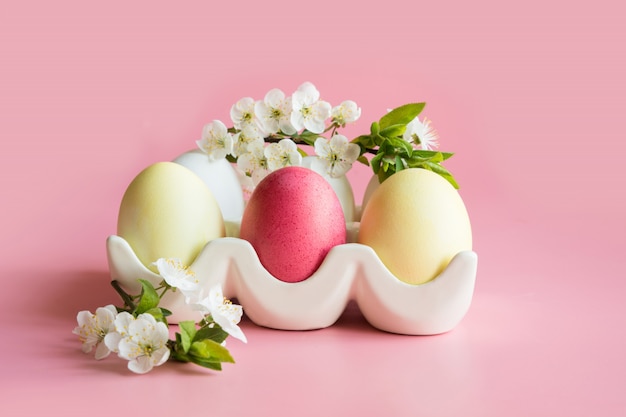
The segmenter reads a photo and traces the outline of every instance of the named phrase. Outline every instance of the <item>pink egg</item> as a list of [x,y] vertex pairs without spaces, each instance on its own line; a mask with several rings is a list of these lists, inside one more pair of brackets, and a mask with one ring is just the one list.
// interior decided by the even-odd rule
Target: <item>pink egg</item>
[[285,167],[271,173],[259,183],[253,193],[243,214],[239,237],[250,242],[256,251],[263,266],[277,279],[287,282],[297,282],[307,279],[316,271],[332,247],[346,243],[346,227],[343,211],[339,200],[329,183],[320,175],[309,169],[301,167]]

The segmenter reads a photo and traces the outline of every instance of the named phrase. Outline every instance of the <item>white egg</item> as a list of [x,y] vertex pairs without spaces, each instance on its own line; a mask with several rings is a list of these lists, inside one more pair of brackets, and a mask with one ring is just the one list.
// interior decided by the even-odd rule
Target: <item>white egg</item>
[[364,194],[363,200],[361,206],[361,213],[362,213],[374,192],[379,188],[380,184],[377,175],[373,175],[368,183],[366,188]]
[[242,217],[245,206],[244,197],[240,182],[236,172],[232,165],[225,159],[211,161],[207,154],[198,149],[189,151],[184,153],[172,161],[186,167],[200,177],[209,189],[217,201],[225,221],[239,221]]

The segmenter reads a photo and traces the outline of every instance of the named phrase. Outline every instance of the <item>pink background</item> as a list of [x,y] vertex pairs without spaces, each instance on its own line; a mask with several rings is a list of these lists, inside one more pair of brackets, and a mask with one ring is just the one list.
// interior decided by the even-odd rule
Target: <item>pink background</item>
[[[0,7],[0,182],[2,193],[0,236],[2,264],[0,375],[0,415],[109,415],[128,412],[161,415],[307,415],[550,416],[626,415],[626,287],[623,257],[625,232],[623,100],[626,95],[623,14],[617,2],[481,1],[452,4],[391,1],[368,3],[319,0],[315,2],[184,2],[105,2],[96,6],[81,1],[7,2]],[[361,133],[388,108],[412,101],[427,101],[425,113],[440,133],[441,149],[457,153],[446,166],[455,173],[471,218],[479,267],[474,300],[466,318],[450,333],[429,337],[395,336],[372,329],[353,308],[332,328],[308,332],[280,332],[242,323],[250,343],[229,342],[237,363],[218,373],[170,363],[145,376],[132,375],[117,357],[98,362],[83,354],[72,332],[77,311],[119,301],[109,285],[104,240],[114,232],[120,198],[131,179],[147,164],[172,158],[193,147],[203,125],[214,118],[227,120],[230,105],[244,96],[260,98],[273,86],[290,92],[304,81],[312,81],[330,103],[352,98],[363,107],[362,119],[349,134]],[[361,166],[350,173],[359,200],[370,174]]]

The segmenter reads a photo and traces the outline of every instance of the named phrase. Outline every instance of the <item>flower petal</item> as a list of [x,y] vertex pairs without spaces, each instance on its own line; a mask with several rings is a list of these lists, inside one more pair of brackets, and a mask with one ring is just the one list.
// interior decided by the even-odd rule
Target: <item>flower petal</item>
[[149,356],[140,356],[128,362],[128,369],[136,373],[140,374],[144,374],[152,370],[153,366],[154,366],[152,360]]
[[119,350],[118,346],[122,338],[121,334],[117,332],[111,332],[106,335],[104,339],[104,343],[109,350],[114,352],[118,352]]
[[108,357],[111,351],[108,347],[105,342],[100,342],[97,346],[95,354],[95,358],[96,360],[100,360],[105,358]]
[[159,366],[166,362],[169,358],[170,354],[170,350],[166,347],[162,347],[164,348],[159,349],[152,354],[152,361],[154,365],[155,366]]
[[264,102],[268,106],[272,108],[277,108],[281,107],[285,99],[285,95],[283,91],[277,88],[274,88],[266,93],[264,98]]

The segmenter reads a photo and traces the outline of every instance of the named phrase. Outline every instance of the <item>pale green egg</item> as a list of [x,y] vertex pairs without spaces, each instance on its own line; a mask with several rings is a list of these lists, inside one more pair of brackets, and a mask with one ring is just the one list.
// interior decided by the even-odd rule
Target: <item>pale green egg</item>
[[140,261],[152,271],[157,271],[152,263],[161,258],[178,258],[186,265],[190,265],[198,254],[209,241],[225,235],[223,218],[218,204],[211,192],[201,179],[190,170],[176,163],[170,162],[158,162],[146,168],[138,174],[128,187],[120,205],[117,228],[117,234],[128,242]]

